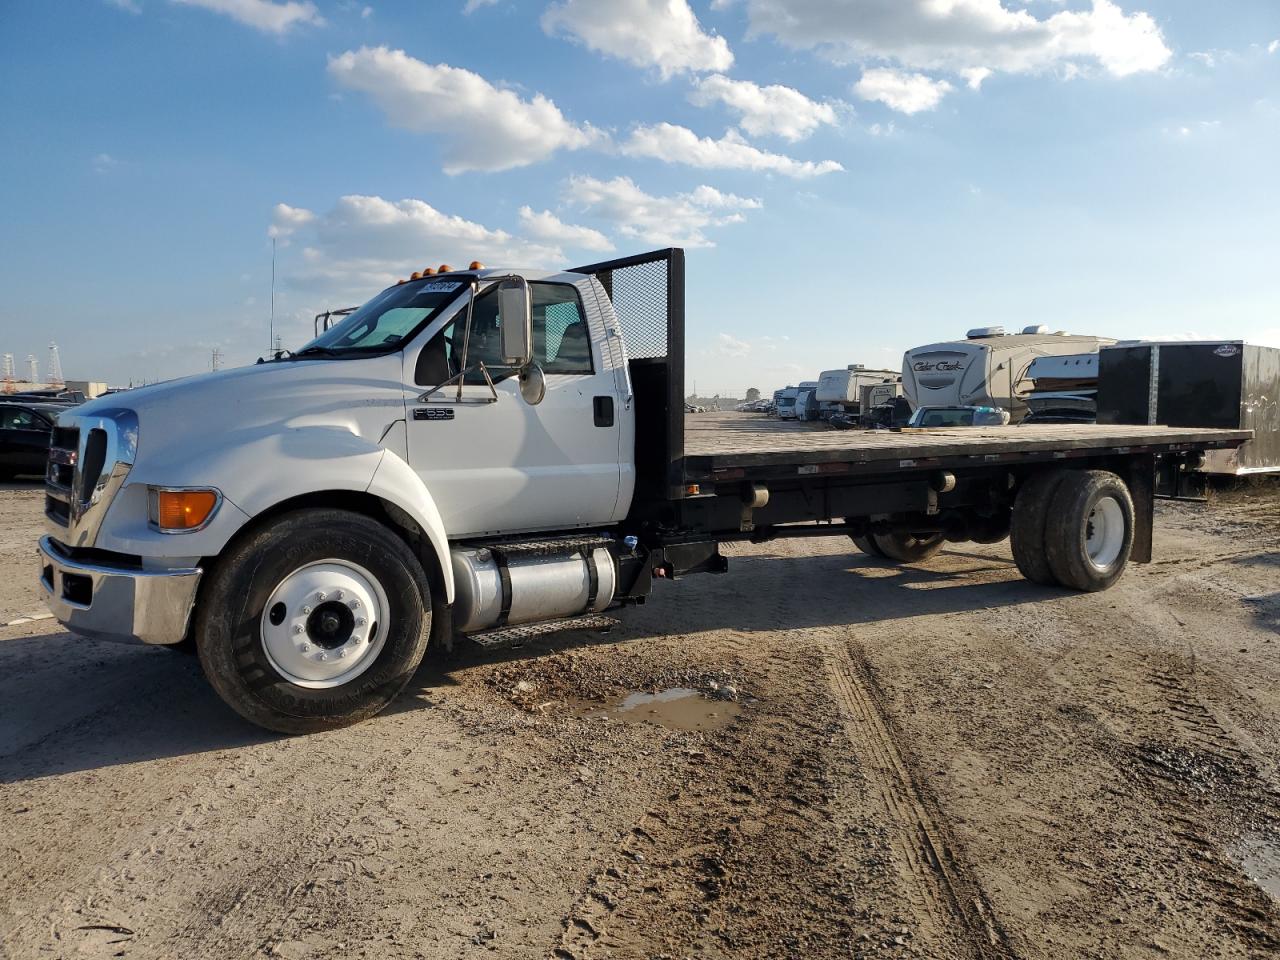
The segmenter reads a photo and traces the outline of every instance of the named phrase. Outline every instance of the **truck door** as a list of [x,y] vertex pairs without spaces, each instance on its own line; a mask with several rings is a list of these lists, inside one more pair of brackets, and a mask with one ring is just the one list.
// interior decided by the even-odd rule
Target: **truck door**
[[[603,325],[593,296],[586,299],[572,283],[532,282],[534,362],[543,370],[546,386],[544,399],[534,406],[522,397],[518,376],[501,368],[499,301],[492,287],[475,300],[465,366],[474,371],[465,378],[459,403],[455,385],[420,399],[461,369],[466,320],[465,308],[425,344],[414,364],[412,389],[420,396],[409,400],[407,424],[410,461],[433,495],[451,538],[573,528],[610,523],[619,507],[620,467],[619,449],[620,401],[615,375],[602,360]],[[493,392],[475,365],[483,361],[494,381]]]

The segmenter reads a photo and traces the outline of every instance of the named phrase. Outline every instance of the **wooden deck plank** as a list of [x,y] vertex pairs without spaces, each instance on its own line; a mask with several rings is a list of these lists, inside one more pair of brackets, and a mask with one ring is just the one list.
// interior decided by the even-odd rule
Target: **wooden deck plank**
[[1233,446],[1252,437],[1250,430],[1062,424],[904,431],[864,430],[835,430],[821,424],[788,422],[754,414],[712,413],[691,415],[686,418],[685,456],[705,467],[716,468],[784,463],[865,462],[1115,448],[1166,448],[1180,445]]

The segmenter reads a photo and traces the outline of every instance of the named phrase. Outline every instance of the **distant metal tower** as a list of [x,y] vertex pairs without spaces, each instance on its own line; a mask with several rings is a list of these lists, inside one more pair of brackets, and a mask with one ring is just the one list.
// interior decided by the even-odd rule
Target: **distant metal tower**
[[62,388],[65,384],[60,363],[58,348],[55,342],[51,342],[49,346],[49,381],[51,386],[58,388]]
[[14,359],[13,354],[7,353],[3,355],[3,393],[11,393],[15,392],[14,378],[15,380]]
[[28,369],[28,381],[34,385],[39,383],[38,366],[37,362],[34,356],[29,354],[27,359]]
[[212,349],[211,360],[211,368],[213,372],[217,372],[221,367],[222,362],[224,358],[222,352],[216,347]]

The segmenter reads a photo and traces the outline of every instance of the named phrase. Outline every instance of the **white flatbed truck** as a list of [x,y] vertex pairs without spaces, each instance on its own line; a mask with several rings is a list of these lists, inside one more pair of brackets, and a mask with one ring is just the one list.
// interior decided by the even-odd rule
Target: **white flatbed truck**
[[717,417],[684,418],[684,252],[670,249],[556,273],[484,269],[428,271],[388,288],[298,351],[269,361],[104,397],[59,415],[46,477],[47,534],[39,542],[39,577],[51,611],[68,629],[91,638],[194,647],[212,687],[241,715],[271,730],[297,734],[344,725],[375,715],[405,686],[430,646],[449,648],[459,636],[495,648],[552,630],[601,626],[606,610],[649,599],[655,580],[726,570],[720,542],[794,536],[844,536],[887,562],[921,562],[950,542],[1010,539],[1017,566],[1032,581],[1082,590],[1104,590],[1132,560],[1150,560],[1153,500],[1159,475],[1192,467],[1205,450],[1231,448],[1250,438],[1249,430],[1063,426],[930,431],[818,432],[778,421],[737,418],[756,429],[716,430]]

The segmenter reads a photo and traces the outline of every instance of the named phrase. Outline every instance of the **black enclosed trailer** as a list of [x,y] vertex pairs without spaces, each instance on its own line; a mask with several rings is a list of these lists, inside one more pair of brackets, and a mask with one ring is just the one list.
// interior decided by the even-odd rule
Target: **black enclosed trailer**
[[1254,432],[1251,440],[1233,449],[1207,450],[1200,471],[1208,474],[1241,476],[1264,473],[1280,473],[1280,348],[1253,345],[1238,341],[1210,341],[1125,344],[1102,348],[1099,355],[1098,420],[1100,424],[1137,424],[1224,429],[1246,429]]
[[[1250,431],[1137,425],[1058,425],[899,431],[829,431],[802,424],[726,415],[686,419],[684,412],[684,251],[671,249],[573,269],[597,277],[612,300],[626,341],[636,415],[636,490],[631,513],[618,531],[641,545],[640,560],[625,561],[624,594],[644,596],[651,578],[725,569],[717,547],[722,541],[847,534],[865,552],[900,562],[927,559],[948,541],[994,543],[1010,537],[1019,569],[1031,580],[1083,589],[1104,589],[1118,577],[1126,560],[1149,561],[1157,458],[1167,469],[1186,470],[1211,450],[1231,450],[1250,438]],[[1104,537],[1109,517],[1121,540]]]

